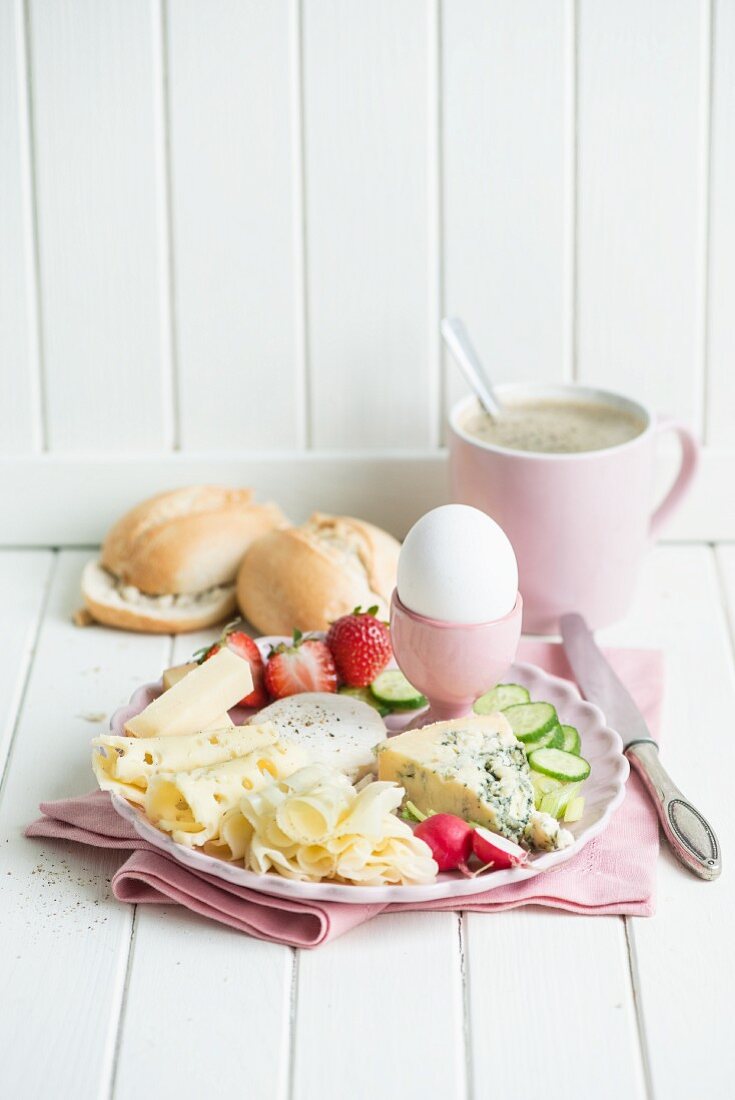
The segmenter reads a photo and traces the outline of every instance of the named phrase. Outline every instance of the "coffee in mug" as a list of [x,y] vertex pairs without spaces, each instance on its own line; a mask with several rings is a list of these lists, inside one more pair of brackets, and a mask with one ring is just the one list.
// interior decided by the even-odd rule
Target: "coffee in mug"
[[539,453],[576,453],[600,450],[628,442],[643,432],[646,425],[644,421],[626,409],[591,401],[552,399],[509,400],[503,407],[505,416],[500,420],[494,420],[481,408],[470,409],[461,425],[467,433],[483,442],[507,449]]

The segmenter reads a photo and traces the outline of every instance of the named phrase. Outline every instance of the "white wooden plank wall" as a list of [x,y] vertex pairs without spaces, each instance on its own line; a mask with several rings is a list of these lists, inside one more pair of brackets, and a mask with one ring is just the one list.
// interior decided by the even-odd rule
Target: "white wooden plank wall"
[[[567,199],[573,180],[568,177],[574,101],[567,83],[573,62],[569,7],[561,0],[539,5],[535,0],[461,0],[446,0],[442,10],[443,69],[442,92],[444,300],[447,312],[463,316],[495,379],[561,380],[571,377],[572,349],[567,328],[570,311],[570,260],[566,243],[572,240],[573,226],[568,220]],[[446,391],[449,405],[466,389],[450,357],[446,364]]]
[[104,451],[164,447],[170,443],[169,342],[167,267],[162,199],[163,161],[161,46],[158,6],[150,0],[30,0],[30,52],[41,275],[42,335],[48,410],[48,444],[51,449]]
[[437,90],[430,85],[430,39],[435,32],[435,5],[424,0],[305,0],[303,16],[303,62],[307,289],[312,441],[319,447],[420,447],[435,443],[437,363],[431,360],[431,331],[439,322],[429,294],[430,246],[434,239],[431,202],[430,130],[437,123],[429,105]]
[[292,448],[303,441],[303,348],[299,316],[301,279],[300,234],[300,180],[297,161],[298,119],[292,110],[292,90],[299,78],[294,5],[285,0],[264,4],[258,0],[179,0],[167,6],[167,42],[177,364],[180,383],[180,446],[185,449],[207,448],[224,439],[243,446],[243,425],[247,425],[247,445],[254,449]]
[[701,151],[707,136],[701,98],[709,95],[708,66],[702,40],[708,45],[708,6],[695,0],[625,0],[612,4],[599,0],[583,0],[578,27],[577,349],[579,378],[636,393],[651,404],[700,426],[703,386],[700,289],[704,275],[701,259],[705,229]]
[[735,4],[730,0],[715,0],[713,15],[711,163],[710,194],[708,356],[709,369],[707,434],[712,443],[727,448],[733,446],[733,425],[735,421]]
[[26,452],[40,449],[43,439],[40,383],[33,201],[25,23],[22,0],[4,0],[0,6],[0,411],[0,452]]
[[[192,455],[239,451],[268,456],[308,449],[432,454],[442,435],[443,409],[462,388],[452,364],[442,363],[436,321],[445,310],[464,314],[496,378],[573,378],[625,388],[703,429],[708,447],[702,498],[722,497],[735,452],[730,426],[735,414],[735,206],[735,5],[729,0],[521,0],[247,0],[0,0],[0,453],[16,457],[12,475],[23,488],[40,460],[52,486],[63,456]],[[701,535],[697,504],[679,533]],[[21,506],[9,525],[30,541]],[[734,537],[735,515],[716,534]]]

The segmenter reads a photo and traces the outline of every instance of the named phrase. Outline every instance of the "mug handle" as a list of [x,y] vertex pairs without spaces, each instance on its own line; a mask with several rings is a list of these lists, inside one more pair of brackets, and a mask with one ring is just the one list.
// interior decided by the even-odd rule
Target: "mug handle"
[[674,431],[678,437],[681,447],[681,457],[679,470],[671,487],[661,502],[652,514],[649,531],[652,540],[657,539],[662,529],[680,505],[690,488],[699,464],[700,446],[697,439],[688,427],[675,419],[665,418],[656,423],[655,430],[657,435],[667,431]]

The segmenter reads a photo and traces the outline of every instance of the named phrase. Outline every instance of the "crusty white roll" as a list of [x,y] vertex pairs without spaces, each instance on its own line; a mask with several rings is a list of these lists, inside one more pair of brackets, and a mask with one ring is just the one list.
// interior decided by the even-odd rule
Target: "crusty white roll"
[[235,581],[240,560],[253,540],[288,523],[277,505],[253,503],[251,490],[208,486],[194,486],[162,493],[134,507],[113,525],[103,544],[100,560],[88,564],[83,573],[82,592],[86,607],[97,621],[123,629],[154,633],[182,633],[201,629],[224,620],[236,610]]
[[391,593],[395,585],[400,545],[391,535],[367,522],[350,517],[331,516],[315,513],[305,525],[270,532],[253,542],[243,558],[237,581],[237,600],[243,615],[263,634],[289,634],[296,628],[303,631],[326,630],[332,621],[361,605],[364,609],[377,604],[381,618],[387,618]]

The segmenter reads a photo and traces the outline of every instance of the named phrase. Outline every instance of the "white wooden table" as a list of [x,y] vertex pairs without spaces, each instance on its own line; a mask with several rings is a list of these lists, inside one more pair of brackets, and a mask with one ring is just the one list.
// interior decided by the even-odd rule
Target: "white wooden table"
[[735,1073],[732,1021],[734,883],[729,862],[728,810],[735,776],[735,680],[732,655],[735,614],[735,546],[685,545],[662,546],[648,559],[636,605],[626,621],[601,635],[604,642],[664,647],[668,663],[663,730],[664,757],[674,776],[713,822],[725,844],[725,872],[717,884],[704,884],[683,872],[664,850],[659,863],[658,915],[652,919],[588,918],[535,909],[493,915],[416,914],[382,917],[326,947],[305,953],[261,943],[169,906],[130,908],[112,900],[108,882],[120,856],[64,844],[27,841],[21,832],[41,801],[90,789],[89,742],[135,685],[189,652],[198,640],[143,637],[71,626],[85,551],[0,551],[0,606],[4,610],[0,646],[0,925],[0,1094],[17,1100],[210,1096],[327,1100],[418,1097],[571,1100],[652,1096],[665,1099],[730,1096]]

